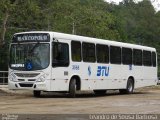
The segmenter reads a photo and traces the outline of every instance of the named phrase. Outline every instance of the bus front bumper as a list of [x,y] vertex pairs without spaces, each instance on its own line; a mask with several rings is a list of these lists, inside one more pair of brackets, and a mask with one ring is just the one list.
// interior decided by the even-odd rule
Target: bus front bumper
[[46,88],[48,88],[46,82],[14,82],[10,81],[8,84],[9,89],[12,90],[18,90],[22,89],[29,90],[37,90],[44,91],[48,91],[50,90]]

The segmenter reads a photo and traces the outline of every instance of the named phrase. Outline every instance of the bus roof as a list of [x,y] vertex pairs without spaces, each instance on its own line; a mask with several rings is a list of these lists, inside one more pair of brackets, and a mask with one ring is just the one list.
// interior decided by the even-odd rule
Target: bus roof
[[153,51],[156,51],[156,49],[152,47],[148,47],[146,46],[133,44],[120,42],[109,40],[102,39],[96,38],[94,38],[82,36],[69,34],[57,32],[45,31],[31,31],[29,32],[24,32],[16,33],[17,34],[35,33],[49,33],[51,36],[51,38],[63,39],[68,40],[73,40],[78,41],[89,42],[99,44],[108,44],[110,46],[118,46],[132,48],[137,49],[141,49]]

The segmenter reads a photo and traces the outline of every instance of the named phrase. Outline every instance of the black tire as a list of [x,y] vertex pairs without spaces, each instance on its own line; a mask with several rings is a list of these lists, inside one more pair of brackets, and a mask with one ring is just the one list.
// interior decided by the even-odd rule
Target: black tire
[[127,84],[126,89],[122,89],[118,90],[120,91],[120,94],[132,94],[134,90],[134,83],[133,79],[129,78],[127,82]]
[[41,91],[38,91],[34,90],[33,93],[34,97],[40,97],[41,95]]
[[126,94],[126,90],[124,89],[119,89],[120,94]]
[[106,94],[106,90],[94,90],[94,93],[97,95],[105,95]]
[[69,93],[70,97],[75,98],[76,96],[76,79],[72,78],[74,79],[71,79],[69,87]]

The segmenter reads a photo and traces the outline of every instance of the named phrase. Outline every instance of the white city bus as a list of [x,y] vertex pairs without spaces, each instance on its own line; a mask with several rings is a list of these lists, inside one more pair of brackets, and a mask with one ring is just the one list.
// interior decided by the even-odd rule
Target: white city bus
[[155,85],[157,84],[157,60],[156,49],[154,48],[124,43],[112,41],[93,38],[79,36],[60,33],[54,32],[39,31],[29,32],[16,33],[13,37],[10,49],[9,76],[9,89],[26,89],[33,90],[34,97],[39,97],[42,91],[47,91],[68,92],[71,97],[75,97],[77,91],[93,90],[97,94],[105,94],[107,89],[118,90],[122,93],[133,93],[134,88]]

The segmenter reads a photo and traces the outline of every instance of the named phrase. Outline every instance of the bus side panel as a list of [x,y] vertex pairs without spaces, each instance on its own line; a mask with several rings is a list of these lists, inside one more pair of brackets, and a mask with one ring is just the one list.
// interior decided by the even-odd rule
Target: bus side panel
[[[81,62],[79,65],[78,64],[73,62],[73,66],[76,66],[77,64],[79,66],[79,70],[77,70],[77,71],[81,78],[81,90],[92,90],[96,88],[97,74],[97,64],[95,63],[89,63]],[[74,68],[72,71],[74,75],[74,70],[75,72]]]
[[143,72],[143,67],[141,66],[134,66],[133,64],[133,75],[135,84],[134,85],[135,88],[139,87],[142,83],[141,84],[141,80],[143,79],[143,74],[142,70]]
[[52,75],[51,86],[50,84],[51,91],[68,91],[69,89],[70,74],[70,66],[68,67],[53,67],[52,70]]
[[157,81],[157,74],[156,67],[144,67],[143,72],[143,79],[144,77],[143,81],[144,79],[144,84],[145,86],[156,85],[157,84],[156,79]]
[[[93,65],[85,63],[84,67],[83,68],[82,85],[81,89],[83,90],[87,90],[104,89],[119,89],[126,88],[126,84],[127,82],[125,76],[127,76],[128,75],[124,75],[127,73],[122,74],[124,73],[120,72],[122,68],[122,66],[121,65],[117,65],[101,64],[93,64]],[[91,70],[92,75],[91,73],[90,77],[87,73],[89,66]],[[128,69],[128,67],[124,68],[127,69]],[[125,80],[122,79],[125,78]],[[87,72],[84,72],[85,71]]]
[[[147,86],[156,85],[157,84],[156,79],[157,81],[157,68],[155,67],[149,67],[141,66],[142,70],[141,71],[137,70],[135,72],[135,77],[136,75],[135,79],[136,83],[135,81],[135,88],[137,88]],[[140,80],[139,77],[139,76],[141,76]],[[135,68],[138,69],[138,67]]]

